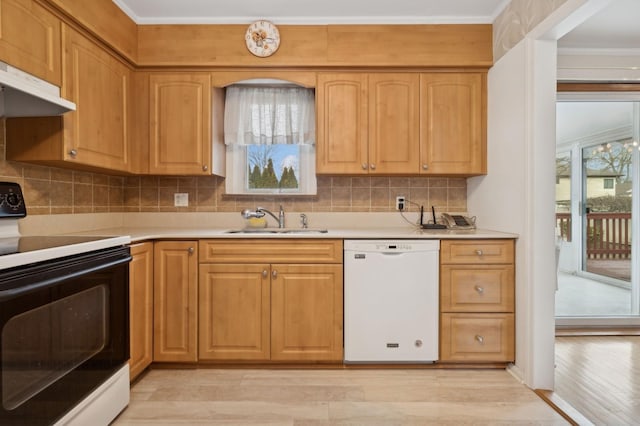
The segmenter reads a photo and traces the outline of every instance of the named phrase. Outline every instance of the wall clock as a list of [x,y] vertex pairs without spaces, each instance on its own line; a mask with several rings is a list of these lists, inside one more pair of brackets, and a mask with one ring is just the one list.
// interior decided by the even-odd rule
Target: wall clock
[[263,20],[259,20],[252,23],[248,28],[245,35],[246,46],[251,53],[259,57],[267,57],[276,52],[280,44],[280,36],[277,27],[269,21]]

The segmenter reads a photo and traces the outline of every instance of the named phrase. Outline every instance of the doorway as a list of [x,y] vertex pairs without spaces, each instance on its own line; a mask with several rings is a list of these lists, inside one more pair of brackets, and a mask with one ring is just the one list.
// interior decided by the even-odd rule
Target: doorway
[[612,100],[598,100],[596,95],[592,101],[560,101],[557,105],[556,206],[556,231],[558,243],[558,290],[556,294],[556,322],[558,326],[628,325],[640,323],[638,280],[631,279],[638,274],[638,241],[632,237],[638,216],[637,208],[638,178],[640,102],[617,99],[612,95]]

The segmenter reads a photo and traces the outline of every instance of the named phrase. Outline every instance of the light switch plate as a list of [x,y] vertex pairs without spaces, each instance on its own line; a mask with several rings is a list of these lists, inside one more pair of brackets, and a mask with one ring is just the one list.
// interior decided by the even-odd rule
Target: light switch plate
[[186,207],[189,205],[188,194],[189,193],[174,193],[174,206],[179,207]]

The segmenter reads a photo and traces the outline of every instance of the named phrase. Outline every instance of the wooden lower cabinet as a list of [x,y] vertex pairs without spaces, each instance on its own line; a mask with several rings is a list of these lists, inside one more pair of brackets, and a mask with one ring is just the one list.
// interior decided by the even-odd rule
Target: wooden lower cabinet
[[440,351],[442,360],[451,361],[488,362],[508,362],[514,360],[514,314],[510,313],[480,314],[457,314],[443,313],[441,317],[441,344]]
[[515,305],[514,240],[443,240],[441,244],[440,289],[440,362],[510,362],[515,360],[515,321],[514,317]]
[[130,339],[130,357],[129,362],[131,382],[152,363],[153,357],[153,242],[135,244],[130,247],[132,259],[129,265],[129,273]]
[[197,362],[197,316],[198,286],[197,241],[161,241],[154,244],[154,345],[153,358],[154,362]]
[[237,360],[268,360],[270,356],[270,277],[268,264],[201,264],[199,271],[199,360],[210,360],[232,359]]
[[[200,242],[200,253],[201,263],[199,269],[199,361],[343,361],[343,275],[341,241],[282,240],[274,241],[244,240],[235,242],[227,240],[205,240]],[[317,260],[328,263],[308,264],[309,253],[326,253]],[[277,263],[269,262],[287,252],[292,263]],[[211,263],[217,259],[224,259],[224,263]],[[254,262],[261,257],[265,263]]]
[[343,357],[343,270],[342,265],[272,265],[271,276],[271,360],[288,360],[341,361]]

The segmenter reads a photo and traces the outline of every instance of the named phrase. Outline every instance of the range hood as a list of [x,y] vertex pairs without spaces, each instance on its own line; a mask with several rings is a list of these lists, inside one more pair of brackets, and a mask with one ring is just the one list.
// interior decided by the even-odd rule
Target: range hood
[[39,117],[60,115],[77,108],[74,103],[60,97],[60,89],[56,86],[13,67],[0,61],[0,117]]

